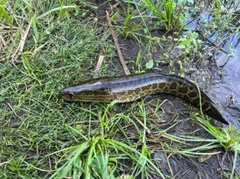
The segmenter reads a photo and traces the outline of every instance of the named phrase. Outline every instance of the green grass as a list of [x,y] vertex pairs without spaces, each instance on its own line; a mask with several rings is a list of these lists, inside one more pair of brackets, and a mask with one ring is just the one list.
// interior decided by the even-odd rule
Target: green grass
[[[70,103],[65,101],[58,96],[59,88],[91,78],[95,67],[100,50],[104,50],[105,60],[101,69],[101,76],[112,75],[120,71],[116,61],[115,47],[111,39],[110,31],[99,25],[103,23],[101,17],[96,16],[95,10],[97,7],[86,1],[77,4],[73,1],[58,1],[52,0],[45,2],[13,0],[15,1],[1,1],[0,16],[1,24],[5,28],[0,30],[0,35],[4,39],[6,46],[1,48],[0,83],[0,178],[64,178],[68,177],[77,178],[81,176],[88,178],[102,178],[133,177],[137,175],[146,178],[153,175],[163,178],[173,178],[161,169],[160,160],[153,157],[154,151],[163,150],[165,155],[172,153],[188,157],[199,157],[218,154],[224,150],[234,151],[233,170],[227,174],[232,178],[237,177],[236,166],[239,149],[239,131],[232,128],[218,128],[211,125],[208,121],[202,122],[198,116],[194,118],[200,129],[205,131],[214,137],[206,139],[193,134],[190,136],[180,132],[179,137],[173,132],[176,126],[191,120],[190,117],[175,121],[163,128],[160,124],[165,124],[168,112],[164,111],[163,105],[170,102],[158,100],[154,107],[144,100],[127,105],[128,109],[122,112],[114,111],[113,103],[108,104],[94,103]],[[147,16],[138,15],[147,5],[138,4],[136,11],[131,12],[130,5],[134,3],[127,1],[125,8],[125,16],[119,20],[115,20],[112,13],[112,21],[123,22],[123,26],[115,26],[128,38],[134,38],[140,44],[148,44],[139,54],[138,60],[133,61],[135,72],[143,71],[152,67],[151,60],[144,61],[142,54],[148,52],[154,47],[165,49],[166,57],[171,48],[179,45],[188,47],[189,54],[192,49],[196,50],[202,45],[195,33],[188,33],[189,40],[185,34],[172,41],[172,45],[166,45],[165,36],[158,38],[151,36]],[[170,8],[170,1],[164,1],[164,6],[169,8],[162,13],[158,12],[159,18],[167,30],[171,30],[174,23],[180,24],[178,30],[182,28],[182,24],[176,20],[175,7]],[[22,51],[18,48],[25,31],[27,36]],[[157,13],[155,7],[148,0],[148,10]],[[147,34],[147,38],[143,40],[141,31]],[[190,59],[182,64],[183,71]],[[16,55],[20,56],[14,61]],[[216,8],[214,12],[218,15]]]

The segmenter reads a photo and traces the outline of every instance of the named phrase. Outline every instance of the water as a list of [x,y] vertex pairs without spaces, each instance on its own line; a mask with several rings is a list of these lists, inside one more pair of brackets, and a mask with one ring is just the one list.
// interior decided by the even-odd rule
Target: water
[[[206,39],[216,45],[220,45],[216,41],[217,38],[220,38],[220,41],[225,41],[213,52],[213,56],[216,62],[216,64],[219,68],[218,72],[222,72],[223,75],[219,78],[218,82],[211,86],[211,90],[214,94],[213,95],[213,101],[217,101],[222,106],[222,110],[220,110],[225,118],[232,124],[236,124],[236,127],[240,127],[240,42],[240,35],[237,29],[232,32],[228,32],[220,36],[218,33],[214,33]],[[212,21],[213,19],[208,12],[202,12],[199,19],[192,21],[185,29],[197,30],[200,22],[206,21]]]
[[[231,53],[232,49],[234,52],[229,58],[225,53],[221,52],[216,53],[215,57],[217,60],[217,64],[223,68],[224,72],[223,78],[221,82],[217,85],[216,86],[219,96],[223,96],[220,99],[222,104],[227,104],[228,102],[228,108],[224,111],[223,115],[227,116],[227,118],[232,124],[235,123],[239,128],[240,126],[240,43],[239,45],[240,39],[240,34],[236,33],[223,44],[222,47],[226,51]],[[229,48],[230,43],[231,44],[231,48]]]

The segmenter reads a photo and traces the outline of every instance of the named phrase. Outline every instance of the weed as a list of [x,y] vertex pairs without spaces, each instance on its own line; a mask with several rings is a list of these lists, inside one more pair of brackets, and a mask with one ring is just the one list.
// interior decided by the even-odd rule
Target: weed
[[240,129],[235,129],[234,125],[229,128],[224,128],[216,127],[210,124],[211,123],[207,120],[202,120],[198,118],[196,118],[199,125],[203,128],[209,133],[216,138],[216,139],[221,146],[226,150],[230,150],[235,151],[238,153],[240,153],[240,146],[239,141],[240,133]]
[[190,59],[188,58],[192,58],[190,57],[195,55],[193,54],[198,54],[200,51],[201,47],[203,43],[203,41],[198,38],[198,33],[190,31],[187,31],[186,34],[182,35],[179,39],[173,39],[178,42],[176,43],[178,44],[176,48],[183,49],[184,49],[183,54],[183,58],[185,62],[189,62]]
[[122,31],[125,37],[129,37],[130,36],[136,39],[137,39],[138,42],[140,42],[140,39],[138,39],[138,36],[140,36],[140,32],[139,34],[140,29],[142,29],[142,25],[141,22],[133,25],[134,18],[135,19],[140,18],[140,16],[136,16],[135,13],[137,12],[131,11],[130,7],[130,3],[129,2],[127,8],[124,12],[124,16],[126,18],[124,18],[125,20],[123,24]]
[[156,17],[160,22],[160,24],[163,24],[167,31],[172,30],[173,28],[173,27],[178,31],[180,31],[183,27],[186,24],[181,24],[182,20],[175,14],[177,5],[173,0],[165,0],[156,4],[151,1],[153,0],[144,0],[144,1],[147,5],[148,9],[151,10],[152,14],[152,17]]
[[0,20],[4,19],[6,21],[11,24],[13,23],[13,20],[11,16],[10,16],[8,11],[7,10],[6,5],[7,1],[6,0],[2,0],[0,4]]
[[[77,178],[84,176],[84,178],[114,178],[114,177],[119,169],[117,168],[119,161],[117,160],[125,160],[130,159],[136,163],[132,170],[131,175],[136,176],[140,174],[144,178],[146,178],[147,173],[145,173],[147,169],[151,166],[155,170],[157,174],[163,178],[165,178],[161,171],[158,168],[149,158],[151,154],[146,145],[146,132],[143,130],[142,141],[143,145],[141,153],[137,150],[131,145],[129,145],[124,142],[118,141],[112,138],[109,132],[115,133],[117,131],[114,124],[116,122],[108,122],[111,121],[118,121],[118,115],[114,116],[109,119],[107,116],[108,110],[114,105],[115,101],[109,104],[105,109],[103,113],[99,115],[95,114],[101,118],[99,122],[100,126],[99,134],[89,138],[84,137],[86,141],[78,145],[61,150],[50,154],[50,156],[56,154],[64,152],[64,154],[58,162],[61,166],[56,165],[56,172],[51,178],[57,177],[62,178],[68,177]],[[141,125],[146,126],[146,112],[142,103],[140,107],[141,112],[144,118],[144,124]],[[82,134],[72,127],[68,126],[72,130],[76,132],[82,137]],[[128,135],[122,130],[124,136]],[[129,118],[126,115],[125,118]],[[117,154],[120,157],[116,157]],[[140,130],[139,133],[142,133]]]
[[[197,123],[209,133],[213,136],[215,137],[215,141],[216,143],[221,145],[225,150],[229,150],[233,151],[234,154],[232,171],[231,172],[230,178],[234,178],[234,172],[236,168],[237,158],[237,157],[240,153],[240,140],[239,142],[240,134],[240,130],[238,127],[236,130],[235,126],[231,126],[230,128],[222,128],[216,127],[211,125],[208,120],[204,120],[204,121],[198,118],[195,119],[197,119]],[[203,138],[202,140],[204,140]]]

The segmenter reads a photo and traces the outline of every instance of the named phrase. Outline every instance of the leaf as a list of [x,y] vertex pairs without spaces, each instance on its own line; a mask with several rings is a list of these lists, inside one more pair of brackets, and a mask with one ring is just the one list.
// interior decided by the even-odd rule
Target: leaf
[[12,24],[12,20],[8,14],[8,12],[6,10],[6,0],[2,0],[0,4],[0,20],[1,20],[3,16],[5,20],[11,24]]
[[37,40],[39,40],[39,35],[37,26],[38,22],[38,21],[35,17],[35,15],[32,19],[32,23],[33,31]]
[[181,44],[179,45],[175,48],[184,49],[186,48],[184,44]]
[[153,64],[153,59],[149,60],[146,64],[146,68],[149,69],[153,68],[154,62]]

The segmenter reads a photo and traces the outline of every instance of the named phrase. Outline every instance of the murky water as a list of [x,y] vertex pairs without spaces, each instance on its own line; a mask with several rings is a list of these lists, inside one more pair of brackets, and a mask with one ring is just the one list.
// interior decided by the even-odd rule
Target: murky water
[[[219,96],[221,96],[220,100],[221,104],[226,104],[230,108],[226,108],[226,109],[223,113],[226,117],[232,124],[235,123],[239,128],[240,126],[240,42],[240,34],[235,33],[228,41],[227,41],[222,46],[224,50],[226,50],[230,54],[233,49],[234,51],[230,57],[228,57],[228,55],[221,51],[222,52],[217,52],[215,53],[215,57],[217,60],[217,64],[223,68],[225,72],[222,79],[221,83],[218,83],[216,86],[217,91]],[[228,47],[231,46],[231,48]]]
[[[213,101],[218,101],[219,105],[216,106],[222,106],[222,110],[220,110],[226,120],[227,120],[232,124],[236,124],[236,127],[240,127],[240,35],[238,31],[234,31],[236,32],[231,32],[224,34],[221,36],[217,33],[212,34],[211,36],[207,37],[209,41],[213,42],[213,44],[218,45],[214,39],[220,38],[222,40],[226,39],[226,41],[219,46],[218,49],[213,52],[213,55],[217,65],[219,67],[219,71],[223,73],[222,77],[219,77],[220,80],[212,86],[210,90],[213,92],[213,96],[210,97],[213,98]],[[195,20],[189,23],[187,29],[197,30],[199,24],[202,19],[209,21],[214,20],[208,12],[202,12],[200,15],[200,19]]]

